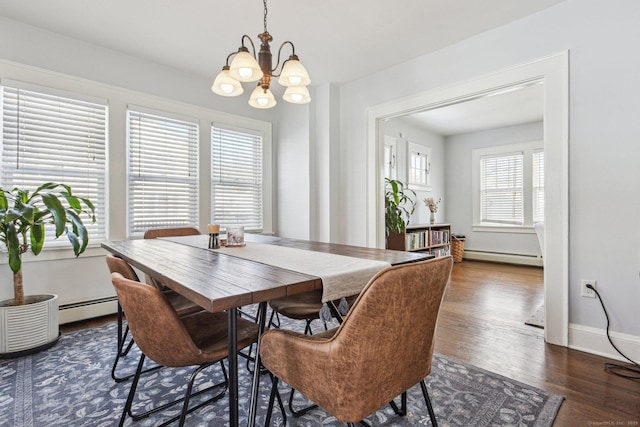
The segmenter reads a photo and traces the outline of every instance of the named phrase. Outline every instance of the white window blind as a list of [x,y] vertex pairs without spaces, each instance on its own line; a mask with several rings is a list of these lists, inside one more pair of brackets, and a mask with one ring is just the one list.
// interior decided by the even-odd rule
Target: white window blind
[[523,153],[511,153],[511,154],[483,156],[480,160],[480,214],[482,223],[490,223],[516,225],[524,225],[523,186]]
[[[9,85],[2,86],[2,140],[1,185],[8,188],[21,187],[32,191],[45,182],[63,183],[71,187],[74,195],[90,199],[96,208],[97,221],[93,224],[86,215],[82,217],[89,234],[90,243],[102,240],[106,237],[105,151],[107,135],[107,101],[95,100],[89,101],[82,95],[66,94],[62,95],[46,88],[26,89]],[[47,237],[45,243],[52,246],[56,244],[56,240]],[[50,226],[46,234],[54,238],[54,230]]]
[[262,135],[249,131],[228,129],[212,126],[212,134],[211,155],[212,163],[212,221],[225,227],[229,225],[243,225],[247,231],[261,232],[263,228],[263,173],[262,166],[263,146]]
[[532,173],[532,184],[533,190],[532,194],[533,198],[533,222],[544,222],[544,151],[540,150],[538,151],[534,151],[532,157],[533,162]]
[[199,136],[198,125],[195,121],[187,121],[130,107],[127,113],[129,217],[129,236],[141,235],[146,229],[188,226],[198,226],[198,140]]

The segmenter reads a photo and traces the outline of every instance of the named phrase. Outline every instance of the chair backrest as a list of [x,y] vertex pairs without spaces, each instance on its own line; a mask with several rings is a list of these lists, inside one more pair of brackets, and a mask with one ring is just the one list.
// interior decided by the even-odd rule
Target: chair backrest
[[201,234],[197,228],[191,227],[179,227],[177,228],[167,228],[149,229],[145,231],[144,236],[145,239],[149,239],[161,237],[184,236],[197,235]]
[[124,277],[135,282],[139,282],[139,278],[131,266],[127,262],[122,259],[111,254],[106,254],[106,262],[111,273],[120,273]]
[[124,310],[133,339],[142,352],[158,364],[175,367],[192,365],[199,357],[200,351],[192,339],[180,318],[163,293],[153,286],[128,279],[116,272],[111,274],[112,282],[117,294],[118,299]]
[[[144,234],[144,239],[150,239],[164,237],[173,237],[197,235],[201,234],[197,228],[191,227],[179,227],[175,228],[165,228],[147,229]],[[145,279],[146,283],[150,284],[161,290],[166,289],[166,286],[161,283],[157,280],[150,276],[145,273]]]
[[424,379],[431,371],[431,367],[437,318],[446,287],[449,281],[453,262],[451,255],[422,262],[407,264],[386,269],[374,276],[360,295],[329,343],[328,362],[338,367],[331,375],[341,379],[335,382],[335,398],[330,402],[318,402],[311,393],[306,395],[340,419],[363,419],[400,394]]

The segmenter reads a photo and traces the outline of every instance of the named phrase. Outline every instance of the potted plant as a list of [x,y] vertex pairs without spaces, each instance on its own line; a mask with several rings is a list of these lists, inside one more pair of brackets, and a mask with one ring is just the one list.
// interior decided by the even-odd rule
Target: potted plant
[[23,287],[22,264],[22,255],[29,250],[35,255],[40,254],[45,242],[45,225],[50,224],[54,225],[56,238],[66,233],[76,257],[85,251],[89,240],[81,215],[86,213],[91,221],[95,223],[95,207],[89,199],[73,196],[70,186],[50,182],[41,185],[33,192],[19,188],[8,189],[0,188],[0,239],[7,249],[8,264],[13,274],[13,299],[0,301],[0,347],[0,357],[12,357],[37,351],[49,347],[55,343],[59,336],[57,295],[37,295],[25,297]]
[[399,181],[386,178],[385,181],[386,185],[385,190],[385,224],[387,248],[392,249],[405,250],[404,235],[406,228],[415,209],[416,203],[415,201],[416,193]]

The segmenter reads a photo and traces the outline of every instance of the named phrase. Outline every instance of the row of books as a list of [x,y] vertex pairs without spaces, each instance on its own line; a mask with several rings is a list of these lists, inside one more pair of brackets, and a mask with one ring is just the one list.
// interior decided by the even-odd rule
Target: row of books
[[443,248],[434,249],[429,252],[433,254],[437,257],[446,256],[446,255],[450,255],[450,251],[449,247],[441,247]]
[[431,246],[448,244],[450,240],[449,231],[430,230],[432,231],[424,231],[407,233],[405,236],[405,246],[407,250],[412,250],[424,248]]

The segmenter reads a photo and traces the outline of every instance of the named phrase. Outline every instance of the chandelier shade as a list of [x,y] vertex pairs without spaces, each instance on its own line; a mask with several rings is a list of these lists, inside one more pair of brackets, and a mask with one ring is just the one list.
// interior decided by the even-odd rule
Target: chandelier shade
[[311,100],[309,92],[306,86],[289,86],[285,91],[283,98],[285,101],[296,104],[305,104],[310,102]]
[[282,71],[278,79],[279,84],[286,87],[297,86],[306,86],[310,84],[310,78],[304,66],[300,62],[297,57],[291,58],[284,63]]
[[[273,78],[278,78],[279,84],[287,88],[282,98],[288,102],[296,104],[304,104],[310,102],[311,98],[307,87],[311,81],[308,73],[296,54],[294,44],[289,41],[283,42],[278,49],[276,65],[272,67],[273,59],[270,44],[273,39],[267,29],[267,0],[263,0],[264,6],[264,32],[258,35],[261,42],[259,51],[256,56],[255,45],[250,37],[246,35],[242,36],[240,49],[228,55],[222,70],[215,79],[211,89],[216,94],[229,97],[241,95],[244,91],[241,82],[260,82],[250,95],[249,106],[262,109],[274,107],[277,103],[275,98],[270,88]],[[281,52],[285,46],[291,46],[291,55],[280,65]]]
[[260,80],[264,74],[255,58],[246,50],[239,50],[230,65],[229,73],[231,77],[241,82],[254,82]]
[[249,105],[255,108],[266,109],[274,107],[277,103],[276,99],[270,89],[265,89],[259,84],[253,91],[249,100]]
[[216,77],[212,86],[212,91],[217,94],[223,96],[236,96],[241,95],[244,91],[243,87],[238,80],[231,77],[229,71],[229,67],[225,66],[223,70]]

